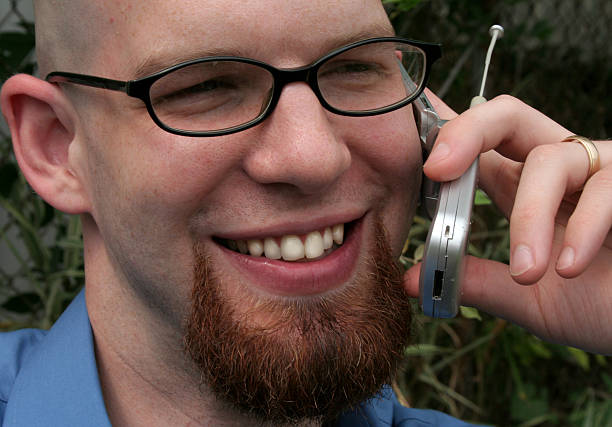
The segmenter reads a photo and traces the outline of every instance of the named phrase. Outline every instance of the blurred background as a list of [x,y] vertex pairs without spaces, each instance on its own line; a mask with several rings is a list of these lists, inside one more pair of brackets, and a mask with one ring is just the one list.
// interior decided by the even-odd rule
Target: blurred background
[[[496,44],[485,91],[487,99],[506,92],[520,98],[574,132],[596,139],[608,139],[612,134],[612,46],[609,29],[612,18],[612,3],[608,0],[384,0],[385,5],[398,35],[443,44],[443,58],[435,64],[429,87],[458,112],[464,111],[480,87],[485,54],[490,40],[488,29],[493,24],[502,24],[506,35]],[[469,308],[463,308],[460,317],[439,322],[416,315],[414,344],[407,347],[405,365],[394,386],[410,406],[438,409],[468,421],[505,426],[612,426],[612,359],[571,348],[545,343],[519,328]],[[18,171],[5,123],[0,119],[0,331],[29,327],[49,328],[84,283],[79,219],[56,212],[34,194]],[[35,73],[33,14],[31,0],[3,0],[0,4],[0,83],[16,72]],[[478,194],[469,250],[472,254],[508,262],[508,221],[499,214],[483,192]],[[416,217],[401,260],[406,267],[421,259],[429,221],[422,215]]]

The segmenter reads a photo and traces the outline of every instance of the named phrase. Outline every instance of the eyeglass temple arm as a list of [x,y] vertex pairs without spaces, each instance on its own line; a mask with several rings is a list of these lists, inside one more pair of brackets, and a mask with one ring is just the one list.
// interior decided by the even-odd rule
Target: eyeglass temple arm
[[[422,147],[426,152],[427,155],[431,150],[434,142],[429,138],[431,130],[435,126],[441,126],[440,119],[432,105],[421,89],[420,95],[412,102],[413,110],[421,142]],[[401,61],[396,58],[402,77],[402,79],[407,88],[416,92],[419,89],[406,71]]]
[[61,72],[52,72],[47,75],[45,80],[51,83],[71,83],[117,91],[127,92],[128,82],[115,80],[92,76],[73,73]]

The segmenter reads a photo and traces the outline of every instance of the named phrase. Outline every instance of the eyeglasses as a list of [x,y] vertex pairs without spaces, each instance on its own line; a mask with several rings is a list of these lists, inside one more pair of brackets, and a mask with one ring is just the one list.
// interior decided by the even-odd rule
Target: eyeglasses
[[53,72],[47,75],[46,80],[53,83],[70,83],[123,92],[144,102],[151,117],[158,126],[170,133],[187,136],[218,136],[238,132],[256,125],[272,113],[286,84],[294,82],[307,82],[324,108],[336,114],[348,116],[371,116],[393,111],[410,103],[421,93],[426,84],[431,66],[441,55],[440,45],[392,37],[381,37],[359,41],[337,49],[306,66],[288,69],[280,69],[253,59],[229,56],[213,56],[181,63],[140,79],[123,81],[66,72]]

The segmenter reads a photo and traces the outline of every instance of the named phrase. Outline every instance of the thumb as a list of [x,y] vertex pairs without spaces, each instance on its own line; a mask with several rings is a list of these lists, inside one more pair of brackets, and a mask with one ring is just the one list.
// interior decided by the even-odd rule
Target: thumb
[[403,278],[403,285],[407,294],[411,297],[416,298],[419,296],[419,281],[420,271],[422,263],[417,263],[405,272]]
[[[529,305],[533,303],[533,287],[520,285],[515,282],[509,273],[507,265],[499,262],[467,256],[463,282],[461,290],[461,304],[477,308],[492,315],[506,319],[519,324],[524,324],[529,310]],[[421,267],[421,262],[405,272],[403,285],[408,295],[416,298],[419,294],[419,278]]]

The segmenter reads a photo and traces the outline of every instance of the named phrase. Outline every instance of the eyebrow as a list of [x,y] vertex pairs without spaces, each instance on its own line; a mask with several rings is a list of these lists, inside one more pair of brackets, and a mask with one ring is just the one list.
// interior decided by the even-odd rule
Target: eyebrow
[[161,54],[157,56],[151,55],[143,60],[136,68],[134,74],[134,79],[139,79],[153,74],[174,65],[196,59],[214,56],[245,56],[239,49],[229,48],[215,48],[202,51],[198,50],[186,55],[178,55],[174,53]]
[[[228,56],[247,57],[249,56],[238,47],[226,47],[224,48],[215,48],[203,50],[198,50],[188,54],[184,55],[177,54],[173,52],[163,53],[156,56],[151,55],[144,59],[135,69],[133,78],[138,79],[149,76],[174,65],[192,60],[214,56]],[[366,29],[346,35],[346,34],[333,37],[325,41],[322,49],[321,56],[334,49],[362,40],[375,37],[392,36],[396,35],[390,23],[376,23]]]

